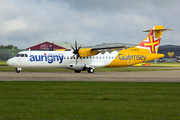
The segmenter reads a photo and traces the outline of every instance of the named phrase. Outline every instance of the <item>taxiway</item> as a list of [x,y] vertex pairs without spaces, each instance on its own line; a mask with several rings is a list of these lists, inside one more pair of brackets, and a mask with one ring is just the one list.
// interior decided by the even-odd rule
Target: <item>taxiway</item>
[[170,70],[166,71],[150,71],[132,72],[97,72],[90,74],[92,73],[83,72],[79,73],[69,72],[23,72],[19,73],[13,72],[0,72],[0,81],[98,81],[117,82],[180,82],[180,70]]

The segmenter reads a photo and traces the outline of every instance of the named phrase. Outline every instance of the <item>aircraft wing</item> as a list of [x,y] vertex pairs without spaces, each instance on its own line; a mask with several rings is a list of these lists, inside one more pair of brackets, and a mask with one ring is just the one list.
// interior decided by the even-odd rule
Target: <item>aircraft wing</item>
[[102,54],[105,54],[106,52],[111,53],[114,51],[118,51],[118,52],[124,48],[127,48],[127,46],[116,46],[112,47],[103,47],[95,48],[91,48],[92,53],[93,51],[97,51]]
[[121,49],[126,48],[128,47],[126,46],[116,46],[114,47],[103,47],[89,48],[82,48],[78,50],[78,55],[81,57],[86,57],[95,55],[99,53],[103,54],[107,53],[105,52],[112,53],[114,51],[118,51],[118,53]]
[[112,49],[116,49],[120,48],[118,49],[126,48],[126,46],[116,46],[114,47],[103,47],[95,48],[91,48],[91,51],[100,50],[104,50]]

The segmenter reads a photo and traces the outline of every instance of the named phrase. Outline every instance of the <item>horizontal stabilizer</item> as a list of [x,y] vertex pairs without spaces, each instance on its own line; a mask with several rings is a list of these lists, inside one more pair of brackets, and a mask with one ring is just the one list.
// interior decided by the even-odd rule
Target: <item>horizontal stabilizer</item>
[[[166,29],[156,29],[152,31],[163,31],[161,32],[166,31],[171,31],[175,29],[168,28]],[[143,30],[143,32],[150,32],[152,30]]]

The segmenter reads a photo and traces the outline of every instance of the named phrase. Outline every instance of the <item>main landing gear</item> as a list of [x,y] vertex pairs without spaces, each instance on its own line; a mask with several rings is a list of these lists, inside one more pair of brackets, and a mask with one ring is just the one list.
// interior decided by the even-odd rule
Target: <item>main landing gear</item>
[[[92,68],[88,68],[86,69],[88,73],[94,73],[94,69]],[[75,70],[74,69],[75,73],[80,73],[82,71],[80,70]]]
[[93,68],[89,68],[87,69],[88,73],[94,73],[94,69]]
[[80,73],[82,71],[78,70],[75,70],[75,73]]

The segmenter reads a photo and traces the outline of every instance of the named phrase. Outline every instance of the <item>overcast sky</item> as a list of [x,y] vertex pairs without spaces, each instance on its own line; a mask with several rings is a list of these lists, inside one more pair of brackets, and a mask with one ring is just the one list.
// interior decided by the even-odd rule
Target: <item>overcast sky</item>
[[146,37],[148,33],[141,31],[145,29],[150,29],[156,25],[160,25],[175,29],[172,31],[164,32],[161,41],[161,45],[169,44],[173,44],[180,45],[180,0],[0,0],[0,44],[5,45],[12,44],[22,49],[47,41],[54,42],[74,42],[76,38],[78,42],[85,45],[94,45],[104,43],[125,43],[138,44]]

